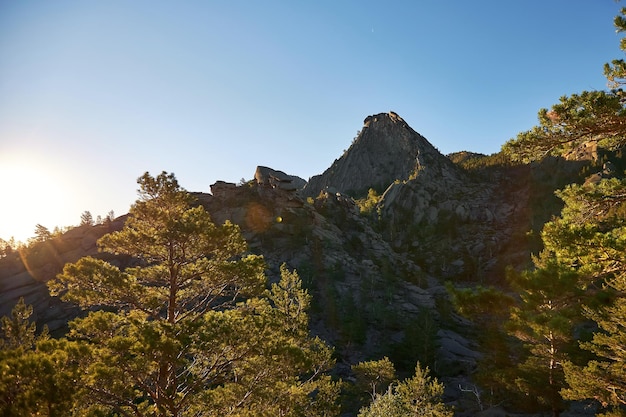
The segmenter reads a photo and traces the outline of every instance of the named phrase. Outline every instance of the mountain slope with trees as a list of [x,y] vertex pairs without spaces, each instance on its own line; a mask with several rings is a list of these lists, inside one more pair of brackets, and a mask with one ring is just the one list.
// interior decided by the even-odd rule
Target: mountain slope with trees
[[[618,59],[604,68],[612,90],[583,92],[564,97],[550,109],[539,110],[539,125],[505,143],[500,153],[488,156],[462,152],[445,157],[393,112],[370,116],[348,150],[324,173],[311,179],[302,189],[298,178],[260,166],[253,180],[239,184],[215,183],[209,193],[187,193],[171,174],[140,177],[140,197],[127,216],[97,225],[85,214],[81,226],[60,234],[38,229],[38,238],[23,248],[4,244],[0,261],[0,307],[2,316],[0,339],[0,405],[3,415],[234,415],[451,415],[474,415],[496,405],[517,413],[574,414],[574,404],[586,406],[579,415],[626,416],[626,303],[626,186],[624,85],[626,64]],[[626,30],[626,8],[614,21],[619,31]]]

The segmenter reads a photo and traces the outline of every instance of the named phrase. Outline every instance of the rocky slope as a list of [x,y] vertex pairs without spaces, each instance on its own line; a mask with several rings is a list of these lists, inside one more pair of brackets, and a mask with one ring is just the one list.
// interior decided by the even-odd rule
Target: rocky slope
[[68,321],[81,312],[73,306],[63,303],[57,298],[50,296],[45,283],[61,272],[65,263],[74,262],[85,256],[103,257],[96,248],[96,240],[108,232],[121,229],[127,216],[122,216],[112,222],[95,226],[81,226],[72,229],[62,235],[43,242],[31,244],[29,248],[14,252],[5,257],[0,259],[0,316],[10,315],[12,308],[22,296],[26,303],[33,306],[33,318],[41,329],[45,324],[53,335],[60,335],[65,331]]
[[[462,394],[455,388],[473,371],[479,357],[468,335],[469,324],[452,312],[443,283],[448,280],[462,285],[502,282],[504,266],[520,267],[526,264],[537,243],[527,232],[536,231],[560,208],[552,191],[580,179],[577,175],[585,161],[547,160],[541,164],[517,166],[502,164],[467,171],[458,165],[486,157],[477,155],[458,156],[456,165],[404,122],[398,115],[392,112],[367,117],[360,133],[348,150],[323,173],[307,181],[267,167],[257,167],[253,181],[240,185],[220,181],[211,186],[211,193],[193,193],[217,224],[229,220],[240,226],[253,252],[265,255],[270,279],[276,279],[281,262],[296,270],[313,296],[311,329],[337,348],[338,374],[346,376],[349,365],[365,359],[389,356],[401,371],[411,372],[418,360],[448,381],[448,399],[458,401]],[[64,262],[72,262],[86,255],[105,256],[97,252],[95,242],[100,235],[123,227],[123,217],[108,225],[82,226],[22,253],[0,259],[0,315],[7,314],[21,296],[34,306],[38,325],[48,324],[54,332],[61,333],[67,320],[80,312],[48,295],[44,282],[60,271]],[[358,202],[371,187],[383,195],[368,212],[361,212]],[[123,266],[124,259],[109,259]]]

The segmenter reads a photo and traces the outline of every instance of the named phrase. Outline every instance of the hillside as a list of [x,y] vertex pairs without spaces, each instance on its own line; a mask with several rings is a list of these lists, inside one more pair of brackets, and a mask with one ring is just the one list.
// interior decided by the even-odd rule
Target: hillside
[[[310,330],[336,348],[336,375],[349,379],[351,366],[361,361],[389,356],[403,376],[412,372],[417,361],[429,366],[446,384],[445,399],[463,409],[473,402],[459,388],[470,381],[482,355],[477,349],[475,328],[451,308],[446,281],[462,287],[489,285],[506,287],[505,268],[525,269],[542,245],[538,235],[544,223],[560,213],[562,202],[554,196],[554,191],[597,175],[611,176],[599,166],[598,156],[585,153],[567,158],[550,157],[533,164],[514,163],[495,157],[464,152],[446,157],[393,112],[369,116],[351,146],[325,172],[306,181],[271,168],[259,167],[252,181],[239,185],[219,181],[211,186],[211,193],[190,190],[217,225],[228,220],[240,226],[252,252],[264,256],[272,280],[278,280],[281,263],[296,269],[313,298]],[[67,321],[81,312],[49,296],[44,283],[60,271],[63,265],[86,255],[103,256],[96,251],[95,241],[109,231],[121,229],[125,216],[108,225],[82,226],[24,251],[20,257],[16,252],[0,260],[0,315],[7,315],[20,297],[33,305],[38,326],[48,325],[53,335],[63,334]],[[111,260],[124,267],[130,260],[120,257]],[[376,199],[367,191],[371,189],[378,193]]]

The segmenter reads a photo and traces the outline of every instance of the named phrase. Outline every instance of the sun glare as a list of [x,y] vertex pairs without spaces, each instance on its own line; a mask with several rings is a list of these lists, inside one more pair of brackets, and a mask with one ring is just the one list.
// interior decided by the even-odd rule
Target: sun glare
[[1,155],[0,160],[0,222],[0,238],[7,240],[12,237],[19,241],[26,242],[28,238],[33,237],[36,224],[41,224],[48,228],[52,231],[56,226],[66,226],[75,221],[70,219],[76,216],[72,209],[71,186],[64,178],[63,173],[56,170],[44,160],[33,157]]

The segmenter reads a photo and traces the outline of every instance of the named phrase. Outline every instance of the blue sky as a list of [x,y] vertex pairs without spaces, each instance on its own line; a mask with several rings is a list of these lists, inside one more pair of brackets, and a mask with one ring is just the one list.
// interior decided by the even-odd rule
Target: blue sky
[[252,178],[256,165],[265,165],[306,179],[323,171],[348,148],[367,115],[394,110],[443,153],[465,150],[486,153],[497,152],[505,141],[535,124],[537,111],[556,102],[560,96],[586,90],[606,88],[602,64],[622,55],[612,21],[621,5],[613,0],[424,0],[376,2],[363,0],[303,1],[63,1],[0,0],[0,177],[0,237],[28,238],[38,222],[49,228],[78,224],[82,211],[102,216],[111,210],[123,215],[136,198],[136,179],[144,172],[174,171],[182,186],[191,191],[207,191],[216,180],[235,181]]

